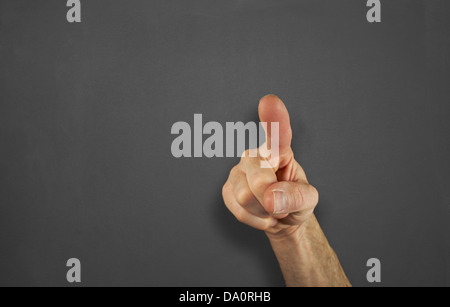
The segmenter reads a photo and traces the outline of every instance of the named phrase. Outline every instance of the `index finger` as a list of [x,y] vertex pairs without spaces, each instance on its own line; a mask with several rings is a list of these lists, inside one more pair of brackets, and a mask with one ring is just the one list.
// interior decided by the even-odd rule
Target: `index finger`
[[[272,138],[278,137],[279,155],[281,159],[280,164],[282,167],[283,161],[289,160],[292,154],[291,146],[292,138],[292,131],[289,113],[285,105],[280,98],[274,95],[269,95],[262,98],[258,108],[260,121],[267,124],[266,132],[267,134],[267,145],[272,144]],[[278,123],[278,135],[272,132],[272,123]]]

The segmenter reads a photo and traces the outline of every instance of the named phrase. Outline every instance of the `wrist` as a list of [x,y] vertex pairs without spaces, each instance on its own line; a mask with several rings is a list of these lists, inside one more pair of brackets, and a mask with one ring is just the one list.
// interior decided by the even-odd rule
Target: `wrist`
[[278,231],[266,231],[267,236],[272,245],[277,244],[299,244],[302,240],[305,234],[307,226],[309,220],[299,225],[295,225],[282,229]]
[[274,233],[266,233],[269,239],[282,271],[287,286],[351,286],[345,274],[335,253],[329,244],[315,216],[314,215],[301,225],[289,227],[280,232]]

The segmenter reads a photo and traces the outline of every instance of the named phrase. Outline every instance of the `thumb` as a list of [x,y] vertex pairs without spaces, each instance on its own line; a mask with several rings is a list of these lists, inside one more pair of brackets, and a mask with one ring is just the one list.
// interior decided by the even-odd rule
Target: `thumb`
[[279,182],[271,185],[264,193],[263,206],[268,213],[275,215],[287,215],[293,213],[311,210],[313,210],[317,204],[319,199],[317,190],[314,187],[307,183],[301,182]]

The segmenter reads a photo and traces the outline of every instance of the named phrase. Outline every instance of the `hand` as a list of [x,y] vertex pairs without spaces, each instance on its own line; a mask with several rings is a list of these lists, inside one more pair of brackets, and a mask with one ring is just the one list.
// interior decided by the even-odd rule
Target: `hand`
[[261,122],[266,122],[269,128],[267,132],[267,141],[270,145],[271,133],[271,122],[279,122],[279,159],[272,169],[262,168],[260,163],[263,158],[261,154],[256,157],[250,157],[249,150],[244,154],[239,164],[232,169],[229,177],[223,188],[223,197],[227,207],[239,221],[257,229],[265,231],[270,238],[282,238],[290,236],[298,232],[313,215],[314,210],[318,202],[318,191],[309,184],[304,171],[300,165],[295,161],[293,152],[291,148],[292,132],[289,115],[284,103],[276,96],[270,95],[261,99],[259,106],[259,116]]

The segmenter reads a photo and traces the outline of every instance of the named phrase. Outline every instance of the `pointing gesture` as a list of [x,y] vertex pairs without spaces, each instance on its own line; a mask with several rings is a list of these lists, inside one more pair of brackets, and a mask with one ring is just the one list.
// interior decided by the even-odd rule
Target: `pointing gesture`
[[[232,169],[228,179],[223,188],[223,197],[226,205],[238,220],[254,228],[265,231],[277,258],[287,286],[352,286],[341,266],[337,256],[329,244],[313,212],[318,202],[318,191],[310,185],[302,168],[295,160],[291,147],[292,135],[289,114],[285,105],[279,98],[271,94],[261,99],[259,106],[259,115],[262,123],[267,123],[267,143],[256,151],[260,154],[254,155],[255,150],[245,152],[239,164]],[[268,152],[274,155],[277,151],[268,147],[274,143],[278,145],[279,155],[274,158]],[[279,137],[277,131],[272,131],[272,123],[278,123]],[[273,143],[273,138],[279,138]]]
[[289,114],[283,102],[277,97],[272,94],[261,99],[259,106],[259,113],[260,121],[267,123],[267,144],[271,144],[272,138],[277,136],[272,134],[272,123],[279,124],[279,158],[273,168],[261,168],[261,161],[266,160],[261,154],[255,157],[246,152],[238,165],[233,168],[227,181],[223,188],[223,196],[226,206],[235,216],[238,220],[254,228],[265,231],[268,235],[281,236],[301,227],[313,214],[314,209],[318,202],[318,194],[316,189],[310,185],[302,168],[295,160],[291,147],[292,135]]

